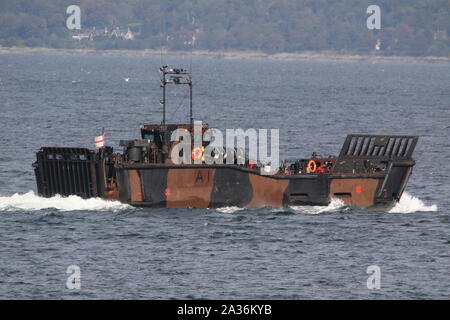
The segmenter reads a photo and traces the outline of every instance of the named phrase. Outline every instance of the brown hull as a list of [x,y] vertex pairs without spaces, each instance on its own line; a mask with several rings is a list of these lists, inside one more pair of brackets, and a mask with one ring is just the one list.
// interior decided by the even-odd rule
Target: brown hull
[[329,204],[333,198],[341,199],[346,205],[357,206],[382,210],[388,210],[394,206],[397,200],[391,194],[401,194],[402,190],[391,190],[389,198],[386,191],[379,197],[380,189],[387,178],[388,174],[356,175],[336,175],[322,174],[303,176],[265,176],[237,166],[195,166],[187,167],[147,166],[136,165],[122,167],[117,169],[119,180],[118,179],[119,200],[136,206],[178,208],[184,207],[211,208],[234,206],[252,208],[268,206],[276,207],[296,205],[306,205],[325,206]]
[[[139,207],[156,207],[179,208],[184,207],[211,208],[233,206],[253,208],[268,206],[274,207],[300,205],[327,206],[333,198],[340,198],[346,205],[363,207],[376,210],[389,210],[400,199],[415,163],[411,157],[418,137],[404,136],[387,136],[349,135],[346,140],[338,158],[312,158],[299,161],[273,175],[263,175],[260,170],[237,164],[223,165],[175,165],[168,162],[150,163],[151,156],[138,161],[130,161],[126,155],[112,153],[112,149],[100,149],[98,153],[84,148],[58,148],[46,147],[37,153],[37,160],[34,165],[39,195],[48,197],[58,194],[65,196],[78,195],[84,198],[99,197],[118,200]],[[309,173],[305,164],[312,161],[329,165],[323,173]]]

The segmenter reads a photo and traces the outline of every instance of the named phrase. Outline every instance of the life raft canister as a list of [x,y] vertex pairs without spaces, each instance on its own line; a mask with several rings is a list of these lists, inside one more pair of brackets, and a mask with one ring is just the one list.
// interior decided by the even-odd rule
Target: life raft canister
[[310,160],[308,163],[307,170],[308,173],[312,173],[316,172],[317,168],[317,165],[315,161],[314,160]]
[[324,173],[325,172],[325,168],[322,166],[321,166],[317,168],[316,173]]

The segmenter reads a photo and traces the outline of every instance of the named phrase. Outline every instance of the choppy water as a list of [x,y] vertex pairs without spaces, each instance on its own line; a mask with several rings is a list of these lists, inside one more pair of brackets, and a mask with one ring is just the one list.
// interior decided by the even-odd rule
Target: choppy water
[[[119,139],[132,139],[138,135],[138,125],[144,122],[160,122],[157,59],[129,57],[97,57],[34,55],[0,55],[0,298],[76,298],[129,298],[148,299],[185,298],[338,299],[391,298],[410,299],[449,298],[450,270],[449,194],[450,64],[440,64],[279,62],[226,60],[193,60],[196,118],[201,118],[218,128],[279,128],[282,158],[308,157],[313,150],[325,154],[337,154],[347,133],[374,133],[413,134],[422,136],[415,153],[416,167],[401,202],[389,213],[368,212],[333,201],[328,207],[264,208],[260,209],[226,208],[215,210],[187,209],[136,209],[120,203],[95,199],[83,200],[77,197],[44,199],[37,197],[31,164],[39,147],[45,145],[92,146],[92,139],[105,127],[110,145],[117,147]],[[172,119],[179,121],[187,116],[187,104],[181,104],[184,92],[169,97],[169,115],[179,107]],[[368,290],[366,268],[375,264],[381,268],[381,290]],[[81,290],[66,289],[68,265],[78,265],[81,270]],[[178,58],[164,61],[189,65],[189,59]]]

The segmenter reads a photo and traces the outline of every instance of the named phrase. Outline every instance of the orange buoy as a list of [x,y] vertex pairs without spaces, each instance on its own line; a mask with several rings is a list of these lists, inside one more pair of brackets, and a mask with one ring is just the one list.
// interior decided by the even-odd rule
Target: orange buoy
[[317,169],[317,165],[315,161],[314,160],[310,160],[308,163],[307,170],[308,173],[314,173]]

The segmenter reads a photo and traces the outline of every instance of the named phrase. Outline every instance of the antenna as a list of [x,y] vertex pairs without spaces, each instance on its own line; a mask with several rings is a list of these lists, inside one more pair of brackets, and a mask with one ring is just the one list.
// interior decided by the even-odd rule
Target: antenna
[[163,65],[160,69],[163,75],[160,86],[162,89],[162,100],[159,101],[163,106],[163,116],[162,125],[166,125],[166,85],[170,84],[181,85],[189,85],[190,103],[190,123],[193,127],[193,108],[192,85],[192,77],[190,72],[186,70],[181,68],[177,68],[169,69],[167,65]]

